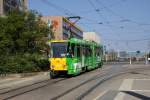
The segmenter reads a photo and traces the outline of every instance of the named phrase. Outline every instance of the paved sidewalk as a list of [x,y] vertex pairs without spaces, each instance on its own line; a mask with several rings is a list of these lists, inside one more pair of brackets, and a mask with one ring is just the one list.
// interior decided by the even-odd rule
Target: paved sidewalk
[[21,87],[32,84],[42,81],[47,80],[49,80],[49,73],[47,72],[41,72],[43,73],[38,73],[37,75],[25,77],[21,78],[22,77],[14,77],[0,78],[0,93],[5,91],[9,91],[9,90]]

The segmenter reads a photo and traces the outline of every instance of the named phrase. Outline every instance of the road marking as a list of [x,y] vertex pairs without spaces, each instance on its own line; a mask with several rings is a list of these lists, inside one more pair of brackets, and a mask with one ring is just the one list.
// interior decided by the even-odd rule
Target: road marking
[[[127,95],[125,93],[121,92],[119,92],[115,98],[114,100],[123,100],[125,95]],[[136,92],[150,92],[150,90],[129,90],[127,91]]]
[[109,91],[107,90],[104,91],[100,94],[97,96],[95,96],[97,97],[92,100],[97,100],[107,92]]
[[140,81],[146,80],[150,80],[150,79],[143,78],[145,79],[132,79],[135,80],[142,80]]
[[128,91],[135,92],[150,92],[150,90],[130,90]]
[[134,79],[124,79],[124,80],[119,89],[120,91],[124,90],[122,91],[127,91],[131,90]]
[[[133,79],[124,79],[119,89],[119,91],[130,91],[132,87],[133,81]],[[125,93],[119,92],[115,98],[113,99],[116,100],[123,100],[125,95]]]
[[125,93],[121,92],[120,91],[114,99],[115,100],[123,100],[125,95]]

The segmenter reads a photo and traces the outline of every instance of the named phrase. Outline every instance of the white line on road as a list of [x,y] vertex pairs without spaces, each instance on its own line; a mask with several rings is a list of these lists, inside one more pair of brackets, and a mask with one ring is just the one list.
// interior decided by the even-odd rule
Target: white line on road
[[135,92],[150,92],[150,90],[130,90],[128,91]]
[[[130,91],[132,87],[133,81],[133,79],[124,79],[119,89],[119,91]],[[125,95],[126,94],[121,92],[119,93],[118,93],[116,97],[115,96],[114,100],[123,100]]]
[[131,90],[134,79],[124,79],[124,80],[119,89],[120,90],[126,91]]
[[[127,95],[125,93],[121,92],[120,91],[114,99],[115,100],[123,100],[125,95]],[[150,92],[150,90],[130,90],[128,91],[135,92]]]
[[144,80],[148,80],[149,82],[150,79],[149,79],[143,78],[145,79],[132,79],[135,80],[139,80],[143,81]]
[[100,94],[97,96],[95,96],[97,97],[92,100],[97,100],[107,92],[109,91],[107,90],[104,91]]
[[114,99],[115,100],[123,100],[125,95],[125,93],[121,92],[120,91]]

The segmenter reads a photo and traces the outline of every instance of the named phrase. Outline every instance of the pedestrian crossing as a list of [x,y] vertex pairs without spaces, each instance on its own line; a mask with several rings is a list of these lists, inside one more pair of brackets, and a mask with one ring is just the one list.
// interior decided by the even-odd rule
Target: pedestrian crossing
[[[102,93],[95,98],[94,100],[146,100],[150,100],[150,79],[124,79],[121,84],[119,88],[117,89],[119,90],[107,90]],[[109,99],[108,98],[109,96]]]

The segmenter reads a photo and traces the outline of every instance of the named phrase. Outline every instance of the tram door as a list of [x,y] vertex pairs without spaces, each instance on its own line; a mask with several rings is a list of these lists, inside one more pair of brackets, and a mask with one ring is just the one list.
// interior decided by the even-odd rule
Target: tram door
[[82,58],[81,56],[82,60],[82,69],[86,70],[85,69],[85,46],[81,46],[81,54]]
[[78,68],[81,70],[82,68],[82,61],[81,63],[82,60],[81,55],[82,51],[81,53],[81,49],[80,45],[76,45],[77,53],[76,51],[77,55],[76,53],[77,57]]

